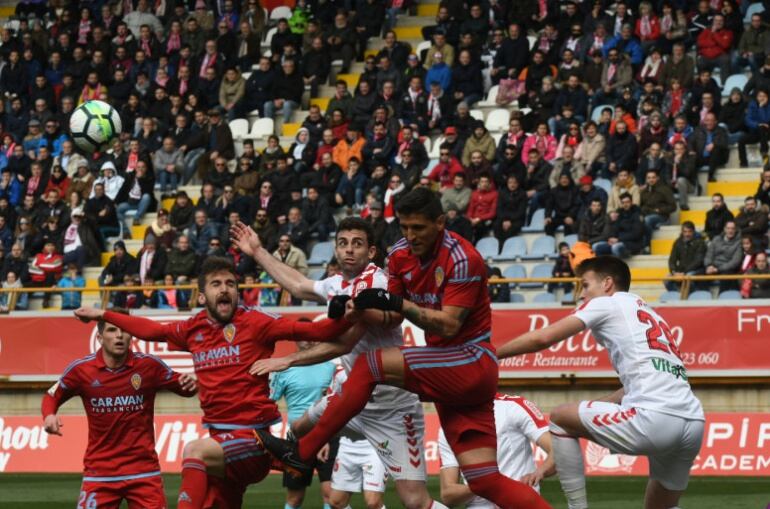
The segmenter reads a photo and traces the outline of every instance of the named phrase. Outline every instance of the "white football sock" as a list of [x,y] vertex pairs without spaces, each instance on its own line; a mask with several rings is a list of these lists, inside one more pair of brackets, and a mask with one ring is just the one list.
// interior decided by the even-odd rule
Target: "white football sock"
[[584,468],[582,452],[578,439],[569,436],[567,432],[551,421],[550,428],[552,439],[552,447],[557,471],[562,489],[567,499],[569,509],[588,509]]

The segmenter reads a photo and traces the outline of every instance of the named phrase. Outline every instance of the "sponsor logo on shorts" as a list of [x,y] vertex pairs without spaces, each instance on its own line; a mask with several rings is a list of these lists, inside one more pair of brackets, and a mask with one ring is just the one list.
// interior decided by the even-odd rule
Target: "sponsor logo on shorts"
[[378,454],[388,457],[392,456],[392,453],[389,448],[389,440],[385,440],[384,442],[378,442],[376,447]]
[[634,464],[637,460],[637,456],[632,456],[620,454],[612,454],[609,449],[593,442],[588,442],[585,453],[587,472],[620,472],[631,473]]

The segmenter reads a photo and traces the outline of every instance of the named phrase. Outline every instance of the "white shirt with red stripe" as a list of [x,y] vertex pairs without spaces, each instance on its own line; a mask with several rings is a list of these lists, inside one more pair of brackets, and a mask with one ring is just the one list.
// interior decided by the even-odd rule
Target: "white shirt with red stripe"
[[610,296],[594,298],[580,306],[574,313],[591,331],[597,342],[607,348],[612,365],[618,374],[625,392],[622,401],[623,407],[643,408],[690,419],[705,420],[701,403],[694,395],[687,379],[686,372],[670,327],[660,315],[638,296],[627,292],[618,292]]
[[[314,283],[314,292],[328,301],[338,295],[348,295],[354,298],[362,289],[377,288],[387,289],[388,279],[383,270],[371,262],[353,281],[347,281],[339,274]],[[373,350],[392,347],[398,347],[403,345],[402,331],[400,326],[389,328],[374,326],[369,326],[366,332],[358,342],[350,353],[340,357],[340,362],[348,374],[359,354]],[[390,386],[378,384],[366,409],[377,409],[390,408],[412,404],[417,400],[417,396],[405,390]]]
[[[500,473],[512,479],[519,480],[525,475],[532,473],[537,469],[534,458],[534,445],[543,434],[548,431],[548,422],[544,415],[534,403],[520,396],[511,396],[497,393],[494,404],[494,410],[497,438],[497,460]],[[438,444],[442,469],[447,468],[460,467],[441,429],[439,433]],[[482,508],[496,508],[494,504],[480,497],[473,497],[465,507]],[[539,486],[533,487],[539,492]]]

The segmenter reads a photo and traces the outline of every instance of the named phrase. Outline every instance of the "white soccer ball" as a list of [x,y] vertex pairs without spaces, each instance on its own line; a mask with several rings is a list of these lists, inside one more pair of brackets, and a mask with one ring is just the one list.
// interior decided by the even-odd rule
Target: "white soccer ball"
[[84,102],[74,110],[70,118],[70,130],[73,140],[77,147],[89,154],[100,150],[105,147],[115,138],[119,136],[122,130],[122,123],[118,111],[106,102],[95,100]]

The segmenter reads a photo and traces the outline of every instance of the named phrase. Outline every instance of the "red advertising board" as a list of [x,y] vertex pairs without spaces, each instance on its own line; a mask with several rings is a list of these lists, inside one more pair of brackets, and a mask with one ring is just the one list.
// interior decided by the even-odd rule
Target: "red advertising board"
[[[696,307],[660,307],[656,308],[670,325],[691,376],[721,375],[742,376],[770,374],[770,351],[767,347],[767,336],[770,331],[770,306],[700,306]],[[60,374],[70,361],[93,352],[96,347],[94,324],[84,324],[67,315],[48,317],[12,316],[0,318],[0,376],[54,376]],[[501,377],[544,377],[574,374],[578,376],[615,376],[605,350],[586,332],[541,352],[503,360],[501,366]],[[528,309],[493,309],[493,343],[500,345],[527,331],[543,327],[570,313],[569,309],[558,308]],[[136,341],[134,347],[138,350],[158,355],[176,369],[184,371],[192,368],[188,354],[168,351],[164,344]],[[424,345],[423,331],[407,322],[404,326],[406,344]],[[300,309],[283,313],[289,317],[317,316],[317,312]],[[185,315],[177,313],[172,315],[153,315],[154,319],[166,321],[184,319]],[[277,356],[292,351],[294,346],[287,342],[279,342],[277,348]]]
[[[78,472],[82,470],[82,458],[87,442],[87,425],[85,416],[63,416],[63,437],[46,435],[42,427],[42,419],[38,416],[12,416],[0,417],[0,472]],[[770,475],[770,414],[709,413],[702,448],[693,468],[693,475],[756,476]],[[156,415],[156,445],[163,472],[179,472],[181,468],[181,453],[186,442],[205,436],[198,415]],[[648,475],[647,458],[613,454],[598,444],[583,442],[587,475]],[[426,419],[426,461],[429,473],[436,474],[439,468],[437,442],[438,420],[436,414],[427,414]],[[277,425],[273,432],[281,434],[283,425]],[[542,460],[543,452],[538,450],[537,459]]]

